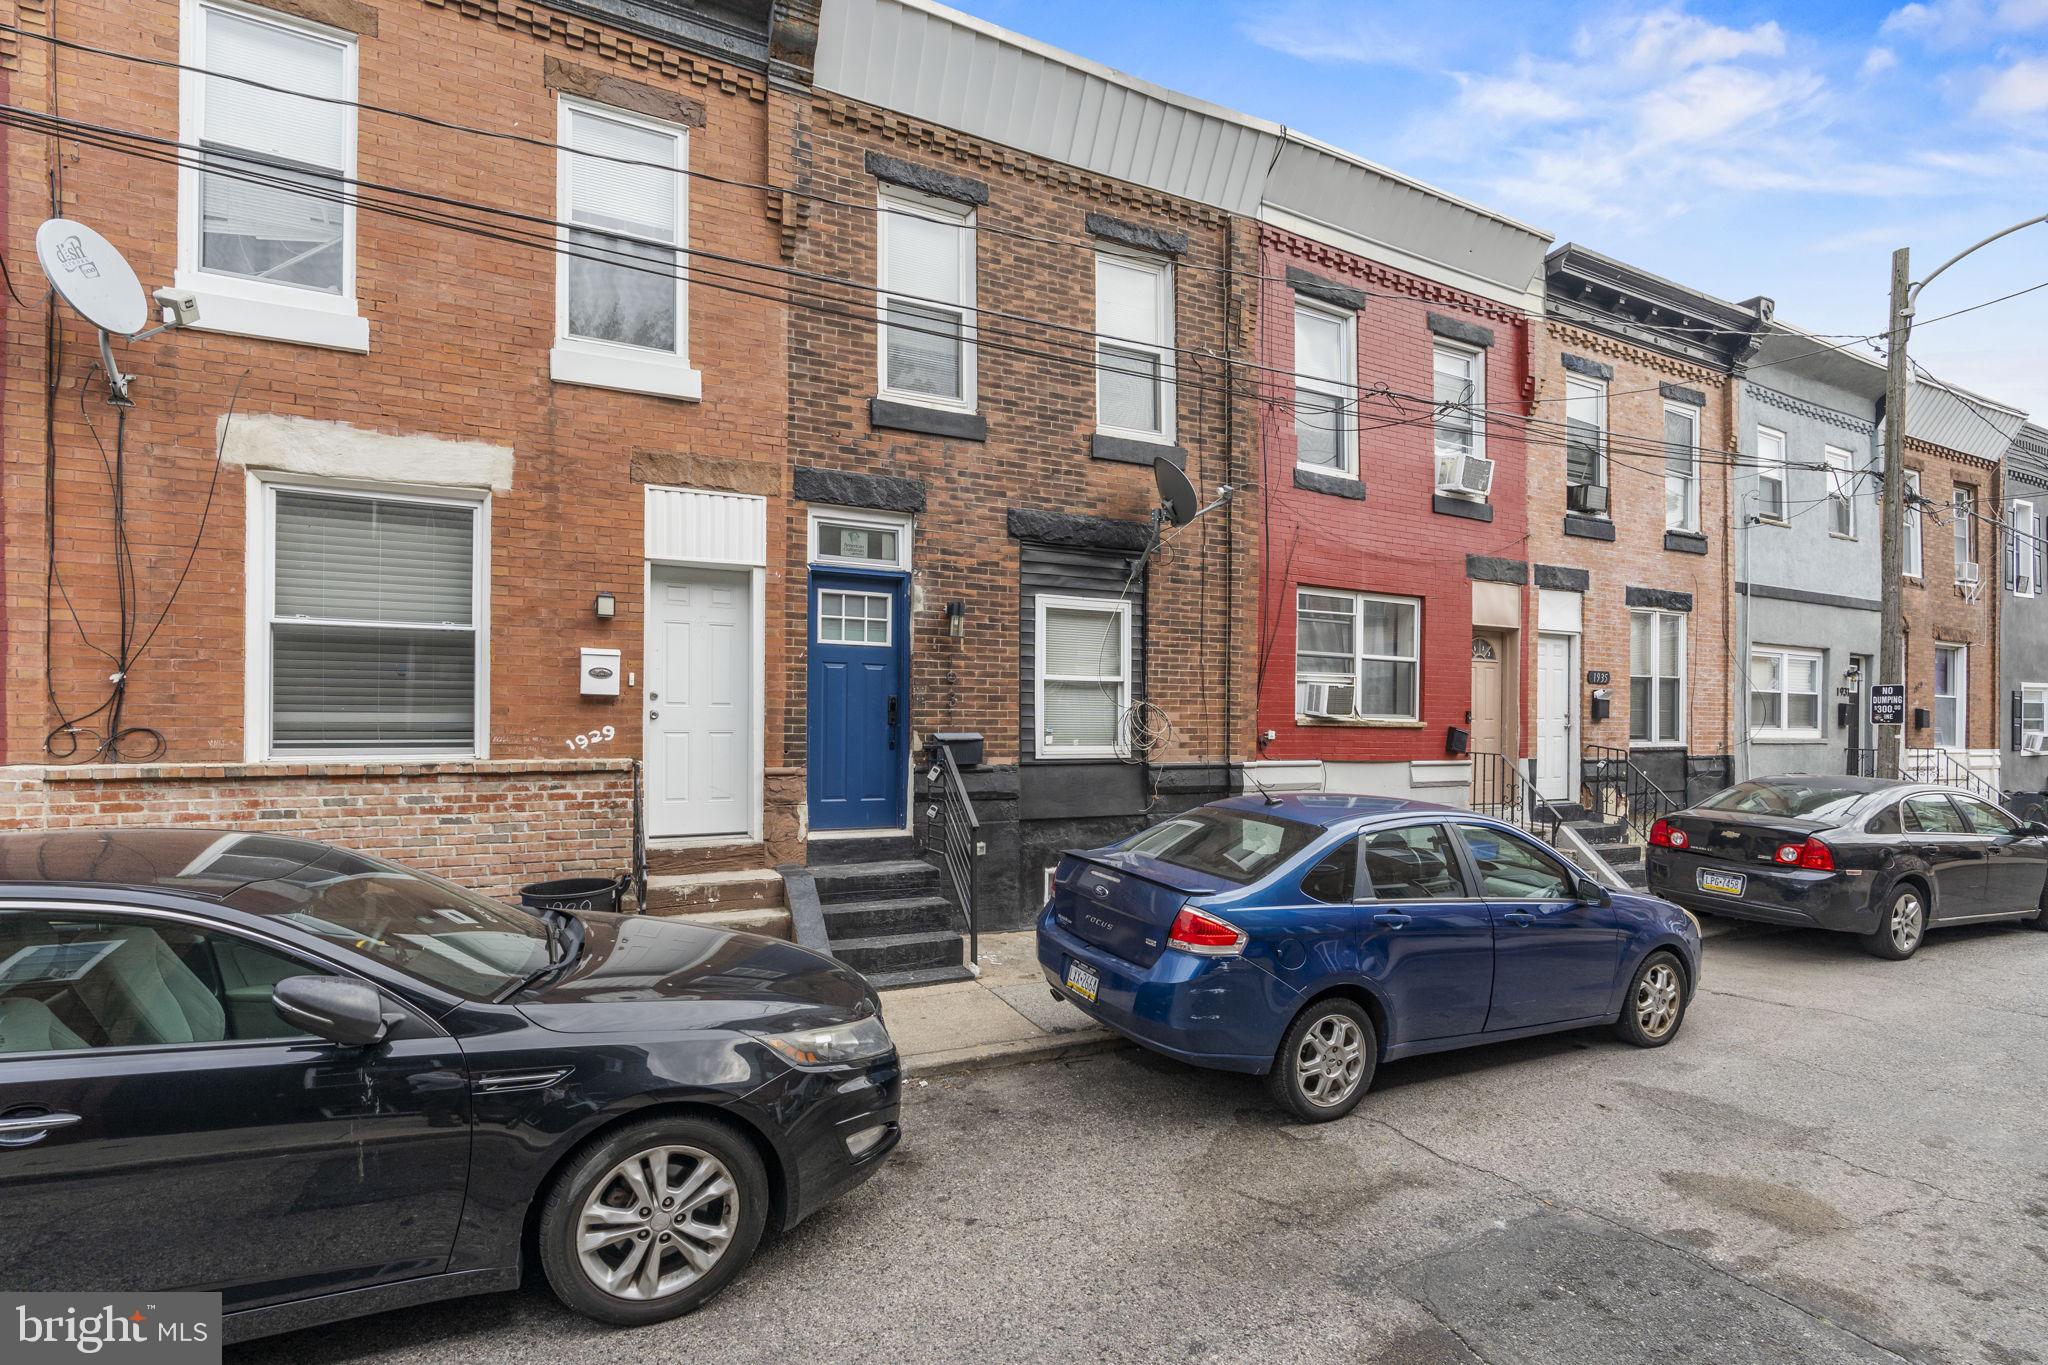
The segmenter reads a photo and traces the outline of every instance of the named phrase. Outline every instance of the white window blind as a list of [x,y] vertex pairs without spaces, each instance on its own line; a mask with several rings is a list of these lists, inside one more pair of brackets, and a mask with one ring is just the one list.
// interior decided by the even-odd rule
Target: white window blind
[[1095,276],[1098,343],[1098,426],[1107,431],[1153,438],[1169,438],[1172,431],[1171,294],[1171,266],[1106,252],[1097,254]]
[[683,261],[678,248],[683,245],[685,134],[681,129],[659,128],[573,105],[565,107],[566,199],[560,216],[574,226],[567,231],[565,331],[567,335],[675,354],[683,353]]
[[1830,531],[1836,535],[1853,538],[1856,533],[1855,502],[1856,477],[1853,471],[1853,457],[1850,452],[1832,447],[1824,447],[1824,463],[1826,470]]
[[1039,679],[1038,752],[1042,755],[1083,756],[1113,754],[1118,746],[1129,701],[1128,606],[1117,601],[1095,605],[1065,599],[1041,600],[1038,627]]
[[[346,275],[347,213],[336,199],[346,188],[338,178],[347,172],[354,125],[347,106],[302,96],[349,97],[351,44],[289,23],[205,6],[198,8],[197,64],[214,73],[202,79],[197,127],[205,170],[198,175],[199,265],[202,270],[339,294]],[[281,89],[265,89],[225,77],[241,77]]]
[[1606,428],[1606,385],[1597,381],[1569,376],[1566,381],[1565,400],[1567,479],[1569,485],[1604,485],[1606,478],[1603,459]]
[[1788,478],[1785,434],[1769,428],[1759,428],[1757,432],[1757,474],[1756,515],[1776,522],[1787,517],[1787,484]]
[[1684,740],[1684,616],[1674,613],[1643,611],[1631,613],[1630,672],[1630,738],[1633,743],[1676,743]]
[[1298,304],[1295,311],[1295,422],[1298,464],[1342,474],[1354,473],[1355,430],[1351,418],[1353,334],[1353,318]]
[[1752,653],[1749,678],[1751,731],[1756,735],[1770,737],[1820,737],[1821,725],[1822,658],[1816,653],[1786,650],[1759,650]]
[[1916,471],[1907,471],[1905,475],[1905,503],[1903,523],[1903,572],[1907,577],[1922,577],[1922,531],[1920,507],[1920,478]]
[[478,634],[475,614],[477,510],[473,505],[406,501],[279,489],[275,494],[271,644],[271,748],[278,753],[474,752]]
[[1419,600],[1304,589],[1297,594],[1297,712],[1303,714],[1380,719],[1414,719],[1418,716],[1419,666]]
[[1484,454],[1484,427],[1479,412],[1484,403],[1483,361],[1479,353],[1438,345],[1434,349],[1435,452],[1439,455]]
[[877,217],[883,314],[883,390],[917,401],[972,406],[973,329],[969,312],[973,296],[973,220],[970,214],[955,214],[908,198],[884,194]]
[[1698,512],[1697,489],[1697,417],[1690,408],[1666,406],[1664,419],[1666,454],[1665,500],[1667,529],[1696,530]]

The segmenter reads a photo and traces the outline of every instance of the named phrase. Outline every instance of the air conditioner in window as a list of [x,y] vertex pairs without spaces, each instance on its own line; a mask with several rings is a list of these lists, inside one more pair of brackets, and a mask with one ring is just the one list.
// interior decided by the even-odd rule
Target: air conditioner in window
[[1308,717],[1323,719],[1355,719],[1355,685],[1350,683],[1304,683],[1302,687],[1302,714]]
[[1956,580],[1959,584],[1968,585],[1978,585],[1981,580],[1981,567],[1975,563],[1966,563],[1957,566],[1956,575]]
[[1609,509],[1609,488],[1600,484],[1576,484],[1569,487],[1567,493],[1567,509],[1577,513],[1606,514]]
[[2026,754],[2037,755],[2048,755],[2048,733],[2032,733],[2022,735],[2021,751]]
[[1485,498],[1490,492],[1495,466],[1493,461],[1484,457],[1467,453],[1448,455],[1439,455],[1436,460],[1436,481],[1438,490]]

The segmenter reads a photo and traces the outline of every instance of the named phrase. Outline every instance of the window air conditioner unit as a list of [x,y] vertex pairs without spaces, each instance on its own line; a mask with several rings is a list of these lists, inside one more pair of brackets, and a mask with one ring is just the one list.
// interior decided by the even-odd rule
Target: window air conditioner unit
[[1468,454],[1438,456],[1436,462],[1436,482],[1439,491],[1463,494],[1483,499],[1489,495],[1494,475],[1495,463],[1486,457]]
[[1981,567],[1975,563],[1967,563],[1957,566],[1956,580],[1959,584],[1968,585],[1975,585],[1981,582]]
[[1302,685],[1302,713],[1308,717],[1324,719],[1355,719],[1355,684],[1307,683]]
[[1609,511],[1609,488],[1600,484],[1576,484],[1568,487],[1567,498],[1568,510],[1576,513],[1605,514]]
[[2041,755],[2048,754],[2048,733],[2023,734],[2021,750],[2024,754]]

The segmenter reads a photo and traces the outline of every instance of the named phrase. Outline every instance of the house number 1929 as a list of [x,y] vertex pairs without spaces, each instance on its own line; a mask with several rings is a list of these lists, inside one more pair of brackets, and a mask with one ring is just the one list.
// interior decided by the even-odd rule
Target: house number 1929
[[573,750],[586,749],[596,745],[612,741],[616,738],[616,728],[611,725],[605,725],[600,728],[577,735],[571,739],[565,740],[565,745]]

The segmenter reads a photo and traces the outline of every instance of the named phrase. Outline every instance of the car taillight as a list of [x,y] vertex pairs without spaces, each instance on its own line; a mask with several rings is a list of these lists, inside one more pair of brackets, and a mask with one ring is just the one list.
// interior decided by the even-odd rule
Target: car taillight
[[1169,932],[1168,945],[1189,953],[1212,956],[1230,956],[1241,952],[1247,936],[1236,927],[1218,918],[1193,909],[1183,908],[1178,914]]
[[1685,849],[1690,841],[1684,831],[1671,825],[1668,820],[1660,818],[1654,822],[1649,835],[1649,842],[1655,846]]
[[1779,845],[1774,856],[1776,862],[1782,865],[1791,866],[1798,864],[1802,856],[1803,844],[1795,843],[1787,843]]
[[1800,842],[1782,844],[1775,850],[1774,861],[1780,865],[1789,867],[1796,866],[1805,870],[1833,871],[1835,867],[1831,849],[1818,839],[1810,838]]

